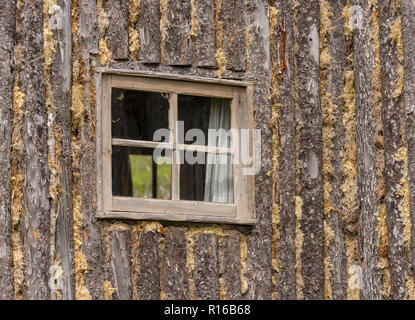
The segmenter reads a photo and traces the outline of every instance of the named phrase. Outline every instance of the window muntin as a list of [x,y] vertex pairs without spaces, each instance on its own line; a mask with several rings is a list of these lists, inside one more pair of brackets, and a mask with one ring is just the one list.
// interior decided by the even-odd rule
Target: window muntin
[[[196,100],[201,98],[220,101],[228,106],[230,112],[229,127],[233,130],[244,128],[253,128],[252,93],[251,85],[234,81],[221,81],[206,79],[177,79],[173,76],[160,75],[160,79],[152,75],[134,74],[123,74],[117,71],[113,74],[107,69],[102,75],[97,85],[101,87],[98,103],[100,112],[98,118],[103,121],[96,126],[101,134],[97,145],[98,157],[98,190],[103,192],[98,197],[98,212],[100,217],[163,220],[236,223],[243,224],[251,224],[255,222],[253,186],[254,182],[254,176],[243,176],[240,163],[231,165],[232,185],[233,189],[225,202],[210,202],[201,200],[201,192],[188,193],[185,186],[190,183],[181,177],[185,173],[184,165],[177,160],[187,151],[199,151],[208,158],[213,156],[231,159],[236,151],[228,136],[222,139],[224,143],[212,145],[207,137],[205,142],[198,145],[182,143],[178,138],[178,128],[174,125],[184,111],[179,112],[186,103],[186,99]],[[170,179],[171,187],[170,200],[166,200],[164,196],[158,195],[159,191],[152,192],[150,198],[148,193],[138,191],[139,196],[145,194],[141,197],[135,197],[136,191],[128,192],[134,197],[113,195],[112,184],[112,174],[108,174],[112,169],[112,151],[113,147],[123,147],[137,149],[146,149],[154,150],[158,148],[168,149],[164,154],[170,153],[172,162]],[[147,133],[139,135],[132,134],[111,136],[112,122],[119,119],[112,119],[112,102],[111,93],[113,89],[118,93],[126,90],[128,95],[135,95],[137,90],[142,94],[155,94],[159,96],[154,99],[168,98],[168,126],[174,138],[163,142],[120,138],[119,137],[135,138],[150,137]],[[138,156],[135,151],[128,155],[130,162],[132,156]],[[151,128],[143,131],[151,132]],[[207,173],[206,166],[203,171]],[[166,108],[160,108],[165,112]],[[114,97],[120,99],[119,95]]]

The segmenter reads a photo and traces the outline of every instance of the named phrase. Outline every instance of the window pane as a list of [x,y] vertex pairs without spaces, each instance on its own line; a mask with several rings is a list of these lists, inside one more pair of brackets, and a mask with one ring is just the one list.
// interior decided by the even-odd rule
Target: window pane
[[181,154],[180,179],[180,196],[181,200],[188,200],[227,203],[233,203],[233,166],[231,162],[231,155],[221,154],[213,154],[197,153],[184,150]]
[[[113,146],[112,153],[112,187],[113,195],[146,198],[171,199],[171,162],[170,157],[162,153],[158,158],[157,163],[153,159],[153,149],[124,147]],[[163,165],[159,162],[165,162]]]
[[111,109],[112,117],[112,137],[114,138],[138,140],[153,141],[154,132],[158,129],[168,129],[168,117],[169,103],[167,94],[147,92],[136,91],[112,88],[112,105]]
[[[178,120],[183,122],[183,126],[182,135],[179,134],[179,143],[205,145],[221,147],[230,147],[230,134],[227,135],[218,131],[216,135],[214,130],[224,129],[229,134],[230,124],[230,99],[225,99],[202,97],[183,95],[178,95]],[[219,133],[222,139],[217,138]],[[210,137],[209,134],[209,129],[214,129],[210,131]],[[197,138],[193,136],[197,134]]]

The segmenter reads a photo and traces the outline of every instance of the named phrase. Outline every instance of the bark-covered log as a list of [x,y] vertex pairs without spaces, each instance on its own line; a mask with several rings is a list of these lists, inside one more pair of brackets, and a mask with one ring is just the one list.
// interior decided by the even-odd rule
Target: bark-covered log
[[140,0],[139,16],[137,24],[138,38],[139,49],[138,52],[138,61],[145,63],[159,63],[160,59],[160,2],[157,0]]
[[131,267],[131,251],[130,244],[131,234],[130,230],[115,230],[110,233],[110,250],[111,254],[110,259],[110,277],[112,285],[115,290],[115,298],[119,300],[127,300],[132,298],[132,290]]
[[201,234],[195,236],[194,243],[195,266],[193,272],[193,276],[195,284],[195,291],[196,299],[201,300],[219,300],[219,268],[218,245],[217,234]]
[[134,232],[133,235],[132,254],[133,260],[132,259],[133,266],[136,270],[136,275],[135,284],[137,292],[137,298],[141,300],[155,300],[160,299],[160,259],[159,248],[160,234],[150,231],[148,232]]
[[216,67],[215,52],[216,52],[215,48],[215,14],[214,1],[196,0],[194,2],[195,9],[194,7],[195,14],[194,21],[192,19],[192,36],[194,37],[195,53],[195,62],[198,67]]
[[129,48],[128,41],[129,43],[128,26],[129,4],[128,0],[105,0],[104,7],[109,20],[108,26],[106,30],[106,36],[109,50],[112,52],[112,58],[115,60],[123,60],[128,59],[129,55]]
[[273,294],[275,299],[296,299],[295,242],[296,223],[294,206],[295,192],[296,158],[295,143],[295,116],[294,93],[294,43],[292,1],[278,0],[271,9],[270,13],[271,41],[270,45],[272,69],[272,114],[271,123],[273,130],[273,152],[274,156],[273,167],[273,182],[274,186],[273,201],[273,251],[274,285]]
[[360,298],[365,299],[380,299],[383,285],[378,267],[377,243],[378,235],[376,231],[378,224],[377,212],[381,211],[381,198],[377,195],[382,194],[382,178],[383,144],[381,116],[381,87],[378,38],[378,12],[374,2],[369,5],[369,0],[360,1],[356,0],[351,3],[356,6],[355,14],[359,18],[359,22],[354,29],[354,47],[356,107],[356,116],[358,177],[359,225],[359,256],[363,274],[363,280]]
[[72,239],[73,235],[72,202],[72,175],[71,158],[70,154],[71,150],[71,114],[70,110],[71,100],[71,58],[72,50],[70,0],[59,0],[57,4],[59,8],[51,19],[50,26],[52,30],[55,43],[55,56],[51,68],[50,82],[54,108],[56,125],[54,135],[60,149],[59,155],[56,161],[59,161],[61,172],[58,172],[62,193],[59,199],[56,226],[55,246],[56,252],[55,260],[59,262],[63,270],[62,281],[63,285],[61,291],[62,299],[69,300],[75,298],[73,270],[73,243]]
[[187,279],[186,266],[186,240],[185,231],[180,228],[170,227],[166,229],[166,234],[162,259],[161,264],[161,286],[163,298],[170,300],[184,300],[189,298],[189,287]]
[[162,30],[162,38],[164,41],[166,59],[167,64],[170,65],[184,66],[192,64],[192,53],[191,24],[190,0],[180,0],[174,1],[162,0],[161,13],[163,15],[161,28]]
[[296,106],[297,139],[297,190],[299,207],[296,213],[303,236],[300,240],[301,256],[301,280],[304,284],[298,289],[305,299],[323,299],[324,271],[323,202],[322,159],[322,115],[320,99],[320,78],[319,65],[320,61],[319,46],[319,33],[320,23],[318,2],[299,1],[294,13],[294,19],[296,26],[295,37],[298,50],[295,54],[296,68],[297,97]]
[[17,24],[18,42],[21,47],[24,61],[18,76],[20,90],[24,92],[23,119],[21,135],[24,151],[21,164],[21,168],[24,175],[22,207],[23,205],[23,212],[20,223],[20,233],[24,257],[24,279],[22,285],[22,297],[28,299],[49,299],[49,293],[48,278],[50,261],[49,254],[49,241],[50,237],[49,222],[50,217],[49,194],[48,141],[44,67],[43,54],[43,0],[22,3]]
[[254,88],[254,98],[256,128],[261,130],[261,168],[259,173],[255,177],[255,203],[256,215],[258,222],[252,230],[250,234],[247,235],[246,240],[248,250],[246,262],[246,276],[248,284],[248,288],[243,288],[243,298],[250,299],[271,299],[271,242],[272,238],[271,221],[271,210],[272,202],[270,196],[272,193],[272,183],[271,178],[268,174],[271,169],[272,154],[271,147],[271,134],[268,121],[271,115],[271,110],[269,97],[270,93],[269,85],[270,79],[269,32],[268,12],[269,8],[268,3],[253,1],[248,1],[247,8],[248,23],[252,26],[250,32],[252,39],[249,54],[250,59],[249,63],[252,73],[255,74],[256,82]]
[[246,51],[245,40],[246,31],[245,20],[243,12],[245,11],[245,5],[244,1],[236,0],[222,0],[221,15],[221,21],[223,28],[223,47],[226,58],[226,66],[228,70],[241,71],[245,71],[246,61]]
[[1,41],[0,50],[0,74],[2,75],[0,79],[0,268],[2,271],[0,275],[0,299],[13,299],[13,269],[11,251],[11,217],[10,202],[11,152],[12,118],[13,90],[13,56],[16,15],[16,6],[14,1],[0,0],[0,37]]
[[402,0],[402,28],[404,63],[404,98],[406,121],[406,137],[408,153],[408,178],[410,186],[410,206],[412,221],[412,231],[411,244],[412,262],[411,260],[412,270],[415,266],[415,41],[414,37],[415,31],[415,5],[414,1],[408,0]]
[[231,235],[225,235],[222,240],[220,244],[219,259],[219,270],[222,282],[221,285],[222,294],[221,299],[232,300],[241,300],[241,276],[240,272],[241,268],[240,255],[240,234],[233,234]]
[[347,61],[347,48],[344,30],[343,10],[345,5],[345,0],[328,1],[320,0],[320,65],[321,87],[321,99],[323,119],[323,180],[325,192],[324,197],[324,209],[325,223],[324,227],[325,237],[325,299],[343,299],[347,298],[346,287],[346,266],[345,237],[342,218],[342,201],[343,197],[342,184],[343,180],[342,153],[345,142],[343,119],[344,99],[343,95],[345,69]]

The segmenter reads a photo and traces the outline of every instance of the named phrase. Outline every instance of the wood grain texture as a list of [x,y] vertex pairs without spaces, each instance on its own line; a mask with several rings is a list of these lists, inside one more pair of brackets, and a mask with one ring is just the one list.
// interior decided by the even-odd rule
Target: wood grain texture
[[133,232],[132,253],[133,260],[131,260],[136,271],[135,285],[138,299],[143,300],[155,300],[160,299],[160,258],[159,247],[160,235],[156,232],[149,231],[151,232]]
[[20,232],[24,256],[24,280],[22,290],[22,296],[26,299],[49,299],[48,277],[49,271],[49,254],[50,224],[49,217],[50,213],[49,196],[48,139],[45,88],[45,77],[43,63],[43,0],[37,0],[24,3],[21,8],[17,26],[19,43],[21,45],[24,58],[24,64],[19,73],[19,87],[25,94],[23,110],[24,115],[21,134],[25,151],[21,163],[25,178],[23,186],[23,198],[22,202],[23,210],[20,225]]
[[129,55],[129,43],[128,26],[129,4],[128,0],[104,0],[104,6],[109,22],[108,27],[106,30],[106,36],[109,50],[112,52],[112,56],[114,60],[123,60],[128,59]]
[[163,254],[161,260],[161,288],[165,299],[170,300],[184,300],[189,298],[189,289],[186,271],[186,238],[184,229],[173,227],[166,228],[166,233]]
[[139,39],[138,61],[145,63],[160,63],[160,43],[161,39],[160,30],[160,3],[156,0],[140,0],[139,18],[137,24],[137,28]]
[[63,270],[62,282],[63,280],[62,295],[62,299],[67,300],[72,300],[75,296],[74,288],[73,265],[73,230],[72,226],[73,222],[72,215],[72,163],[70,154],[71,150],[71,111],[70,113],[71,99],[70,81],[71,77],[71,54],[72,44],[71,39],[70,8],[70,0],[58,0],[58,4],[62,11],[62,16],[61,24],[57,23],[53,30],[53,38],[56,43],[56,51],[55,58],[51,66],[51,73],[50,80],[56,118],[57,129],[62,140],[58,142],[61,148],[60,161],[61,172],[59,177],[62,190],[56,224],[55,246],[57,258]]
[[110,232],[110,280],[115,291],[114,298],[118,300],[128,300],[132,298],[132,290],[131,267],[131,249],[130,245],[131,241],[131,232],[128,230],[115,230]]
[[219,300],[219,267],[218,244],[217,234],[201,234],[195,236],[194,243],[194,252],[195,266],[192,274],[195,284],[195,295],[198,300]]
[[2,76],[0,79],[0,268],[2,271],[0,275],[0,300],[13,299],[13,270],[11,252],[11,221],[10,198],[11,156],[12,115],[13,93],[13,56],[16,16],[16,8],[15,3],[5,0],[0,1],[0,37],[1,41],[0,52],[0,72]]

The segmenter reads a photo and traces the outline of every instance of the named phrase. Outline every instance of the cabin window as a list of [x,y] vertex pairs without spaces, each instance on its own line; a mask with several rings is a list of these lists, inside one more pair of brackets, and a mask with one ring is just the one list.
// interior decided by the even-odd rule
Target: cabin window
[[98,72],[97,89],[97,159],[98,217],[135,219],[253,224],[255,220],[253,201],[254,197],[254,175],[244,174],[244,164],[240,158],[241,148],[247,148],[244,153],[253,154],[253,114],[251,102],[252,88],[250,83],[235,81],[161,75],[106,70]]

